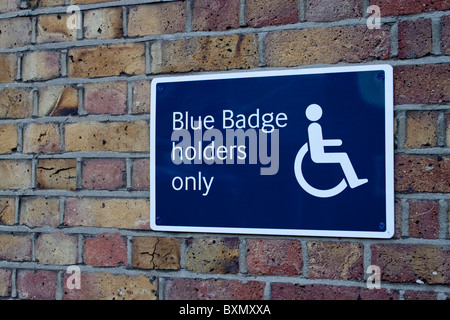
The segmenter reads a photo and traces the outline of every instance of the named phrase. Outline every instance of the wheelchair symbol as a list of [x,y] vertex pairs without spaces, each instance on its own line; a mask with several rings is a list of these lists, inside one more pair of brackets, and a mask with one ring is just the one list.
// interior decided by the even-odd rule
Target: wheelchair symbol
[[[294,164],[294,170],[296,178],[300,186],[307,192],[315,197],[326,198],[332,197],[341,193],[348,185],[353,189],[368,182],[368,179],[359,179],[347,154],[342,152],[338,153],[325,153],[324,147],[338,146],[342,146],[342,141],[338,139],[323,139],[322,134],[322,128],[318,123],[314,122],[320,119],[322,115],[322,110],[320,106],[316,104],[311,104],[306,110],[306,117],[313,122],[309,125],[308,130],[309,148],[306,142],[297,153]],[[309,150],[313,163],[340,163],[345,176],[338,185],[330,189],[322,190],[311,186],[306,180],[302,172],[302,162]]]

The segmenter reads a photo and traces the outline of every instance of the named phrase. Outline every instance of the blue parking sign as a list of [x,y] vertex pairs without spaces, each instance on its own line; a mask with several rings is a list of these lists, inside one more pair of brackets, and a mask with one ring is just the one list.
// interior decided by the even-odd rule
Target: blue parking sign
[[150,177],[151,229],[164,231],[288,235],[339,237],[391,238],[394,232],[393,141],[393,82],[392,67],[388,65],[375,65],[275,71],[257,71],[156,78],[152,80],[151,105]]

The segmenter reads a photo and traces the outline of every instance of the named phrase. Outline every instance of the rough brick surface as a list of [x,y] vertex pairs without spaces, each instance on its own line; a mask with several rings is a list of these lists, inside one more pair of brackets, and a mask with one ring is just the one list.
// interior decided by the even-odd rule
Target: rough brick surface
[[17,151],[18,142],[18,138],[17,125],[13,124],[3,124],[5,125],[0,125],[0,154],[4,154],[11,153]]
[[72,86],[47,86],[49,87],[39,88],[39,99],[38,116],[63,116],[78,115],[78,96],[76,87]]
[[0,198],[0,225],[13,225],[14,223],[15,207],[15,202],[14,198]]
[[180,240],[173,238],[151,237],[135,237],[133,240],[133,247],[132,266],[139,269],[149,269],[172,270],[176,270],[180,268]]
[[188,241],[186,255],[186,268],[194,272],[217,273],[237,273],[239,270],[239,261],[238,257],[239,245],[239,238],[190,238]]
[[149,132],[148,123],[144,121],[124,122],[109,122],[105,123],[93,121],[86,121],[78,123],[68,124],[65,127],[65,141],[66,151],[119,151],[124,152],[128,151],[143,152],[149,151]]
[[148,81],[139,81],[131,83],[133,95],[133,99],[132,112],[133,114],[146,113],[150,113],[150,101],[151,83]]
[[41,159],[39,161],[36,173],[36,187],[39,189],[51,189],[74,190],[76,189],[76,181],[77,163],[76,159]]
[[246,259],[248,272],[251,274],[255,274],[260,275],[264,274],[293,276],[302,274],[302,268],[303,264],[301,243],[299,241],[289,240],[247,239],[247,243],[248,249]]
[[17,291],[19,299],[36,300],[54,300],[56,295],[57,285],[57,273],[52,271],[47,271],[43,270],[37,271],[19,270],[17,274]]
[[266,38],[266,62],[268,66],[275,67],[288,67],[307,64],[349,62],[355,63],[358,62],[384,59],[388,59],[390,50],[389,31],[385,26],[380,30],[370,30],[365,26],[358,26],[354,27],[340,27],[309,29],[280,31],[270,32]]
[[362,17],[363,10],[362,6],[362,2],[357,0],[334,0],[330,1],[318,0],[307,0],[305,7],[305,17],[307,21],[336,21],[353,18],[358,18]]
[[249,26],[254,27],[259,27],[273,25],[289,24],[298,22],[298,2],[294,0],[247,0],[246,17],[246,21]]
[[412,0],[408,1],[396,0],[370,0],[370,5],[378,5],[380,8],[382,16],[399,15],[406,15],[418,13],[423,12],[430,12],[438,10],[446,10],[450,9],[450,3],[447,1],[423,0]]
[[216,37],[199,37],[169,41],[158,41],[151,45],[152,65],[152,73],[158,73],[201,71],[225,70],[236,69],[247,69],[257,67],[259,63],[257,38],[253,34],[241,35],[235,35]]
[[111,234],[105,233],[95,237],[86,239],[85,243],[84,260],[86,264],[94,266],[99,266],[112,267],[126,264],[127,258],[127,240],[118,233]]
[[153,276],[139,275],[135,276],[119,275],[115,275],[103,272],[97,272],[93,273],[81,273],[81,290],[67,288],[68,275],[64,279],[64,288],[63,299],[66,300],[157,300],[158,280]]
[[20,224],[26,225],[30,227],[48,226],[55,227],[59,225],[59,198],[39,198],[31,197],[29,198],[22,198],[20,205]]
[[0,89],[0,118],[26,118],[32,115],[33,110],[32,95],[33,97],[31,89],[9,88]]
[[414,21],[401,21],[398,26],[398,55],[400,59],[419,58],[431,54],[432,50],[432,24],[431,19],[421,19]]
[[443,54],[448,55],[450,55],[450,16],[446,16],[441,18],[441,35],[442,47],[441,49]]
[[21,47],[30,44],[32,39],[32,23],[31,18],[24,17],[22,18],[4,19],[0,20],[0,48],[12,48]]
[[123,74],[132,75],[145,74],[145,59],[144,55],[145,47],[142,43],[132,43],[130,44],[117,44],[83,48],[70,49],[68,54],[69,58],[68,71],[68,77],[92,77],[117,76]]
[[22,235],[0,234],[0,260],[19,261],[30,261],[31,257],[32,245],[30,236]]
[[75,29],[69,29],[67,26],[67,21],[70,16],[69,14],[55,14],[51,15],[44,15],[38,16],[37,29],[37,34],[36,43],[60,42],[67,41],[72,41],[76,40],[77,30]]
[[191,279],[178,278],[176,279],[166,280],[165,298],[169,300],[263,300],[265,283],[256,281],[248,281],[245,283],[235,280],[211,279]]
[[379,266],[381,270],[381,281],[398,282],[409,282],[413,283],[419,280],[429,284],[448,284],[450,280],[450,257],[448,249],[442,247],[430,245],[383,244],[371,245],[372,253],[372,263]]
[[126,185],[126,177],[125,162],[122,160],[101,160],[94,159],[92,160],[86,160],[82,166],[82,184],[85,189],[100,189],[113,190],[121,188]]
[[438,238],[439,234],[439,227],[440,227],[438,215],[440,210],[438,201],[420,201],[409,201],[409,236],[419,238],[434,239]]
[[77,245],[78,241],[76,236],[65,235],[64,233],[60,232],[53,232],[55,233],[44,234],[40,234],[36,240],[36,259],[42,264],[71,265],[75,264],[77,261]]
[[26,189],[30,187],[31,183],[31,161],[15,160],[0,160],[0,176],[2,177],[0,180],[0,189]]
[[52,124],[34,123],[27,126],[24,130],[23,139],[24,139],[23,150],[24,153],[58,153],[61,151],[60,144],[60,135],[59,128],[58,124]]
[[127,82],[113,82],[109,83],[89,84],[85,86],[85,109],[88,114],[124,114],[127,109]]
[[149,222],[150,216],[149,201],[145,199],[102,199],[80,198],[67,198],[66,202],[65,217],[64,224],[67,226],[86,226],[112,228],[137,229],[149,229]]
[[332,279],[336,280],[340,279],[345,280],[359,280],[363,278],[364,271],[363,262],[363,244],[346,242],[307,242],[309,260],[308,263],[308,277],[320,279]]
[[132,185],[133,189],[138,190],[149,190],[150,186],[150,163],[149,159],[138,159],[133,162],[132,181]]
[[87,39],[108,39],[121,38],[123,34],[122,9],[119,7],[114,8],[109,8],[93,10],[90,10],[84,13],[83,20],[84,18],[84,37]]
[[215,31],[239,28],[239,0],[198,0],[194,2],[192,27],[193,31]]
[[430,112],[409,112],[407,115],[407,120],[406,127],[407,125],[406,140],[404,146],[406,148],[412,148],[435,147],[437,144],[437,131],[438,113],[429,111]]
[[58,77],[60,74],[60,53],[57,51],[33,51],[35,52],[26,53],[23,58],[22,63],[22,77],[24,81],[32,81],[47,80]]
[[436,157],[406,155],[399,155],[395,157],[394,174],[395,182],[394,184],[396,192],[450,192],[450,158],[438,156]]
[[184,1],[175,1],[177,2],[157,3],[137,6],[130,9],[128,21],[128,35],[132,37],[135,36],[139,36],[165,34],[170,34],[185,31],[185,9],[186,5]]
[[439,64],[435,65],[411,65],[394,67],[394,104],[442,104],[450,101],[450,71],[449,64]]
[[5,297],[10,295],[11,293],[11,282],[12,284],[11,278],[12,274],[11,270],[4,269],[0,269],[0,297]]
[[0,83],[2,83],[13,82],[16,78],[17,70],[17,66],[18,60],[16,55],[14,54],[0,54],[0,70],[3,70],[0,74]]

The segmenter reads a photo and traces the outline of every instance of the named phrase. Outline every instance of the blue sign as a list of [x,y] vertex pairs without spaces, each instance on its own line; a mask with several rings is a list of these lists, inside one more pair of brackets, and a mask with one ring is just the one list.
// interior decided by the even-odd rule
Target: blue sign
[[386,65],[292,70],[245,72],[157,78],[152,81],[150,177],[151,203],[151,229],[164,231],[321,236],[391,238],[394,232],[393,145],[393,84],[392,67]]

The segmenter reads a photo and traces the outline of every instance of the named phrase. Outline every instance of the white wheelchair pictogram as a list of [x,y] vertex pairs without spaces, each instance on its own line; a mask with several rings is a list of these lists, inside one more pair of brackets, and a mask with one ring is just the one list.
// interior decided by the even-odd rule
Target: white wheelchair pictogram
[[[342,152],[335,153],[325,152],[324,147],[338,146],[342,146],[342,140],[336,139],[323,139],[321,126],[316,121],[322,117],[322,108],[316,104],[310,104],[306,110],[306,116],[312,123],[308,127],[308,142],[301,147],[296,156],[294,164],[294,170],[296,178],[300,186],[308,193],[316,197],[323,198],[327,198],[335,196],[339,194],[348,186],[355,188],[368,182],[368,179],[359,179],[347,154]],[[306,180],[302,172],[302,163],[304,158],[309,151],[311,159],[314,163],[340,163],[345,176],[338,185],[330,189],[318,189],[310,185]]]

